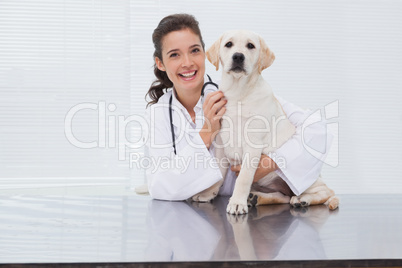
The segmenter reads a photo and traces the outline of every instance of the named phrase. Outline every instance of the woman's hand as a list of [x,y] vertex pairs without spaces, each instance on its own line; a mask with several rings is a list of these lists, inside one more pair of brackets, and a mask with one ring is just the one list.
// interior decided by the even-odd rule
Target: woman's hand
[[[271,172],[275,171],[278,167],[276,163],[268,156],[262,153],[260,161],[254,176],[253,183],[257,182]],[[237,165],[235,166],[231,166],[231,170],[235,172],[237,177],[239,173],[241,168],[241,165]]]
[[226,110],[225,103],[226,105],[227,101],[224,97],[223,91],[219,91],[212,92],[207,95],[203,105],[203,107],[205,122],[203,127],[200,132],[200,135],[204,142],[208,149],[215,138],[216,134],[220,131],[221,125],[220,120],[224,114]]

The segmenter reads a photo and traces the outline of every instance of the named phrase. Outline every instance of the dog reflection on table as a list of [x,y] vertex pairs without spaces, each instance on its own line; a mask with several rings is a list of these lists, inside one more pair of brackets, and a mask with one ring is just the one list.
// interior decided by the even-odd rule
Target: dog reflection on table
[[146,261],[195,261],[249,260],[300,259],[326,259],[325,251],[321,242],[319,231],[331,215],[338,212],[328,210],[326,206],[320,205],[303,208],[294,208],[287,204],[253,207],[249,214],[235,215],[225,213],[228,197],[218,197],[211,203],[187,202],[170,202],[155,200],[149,201],[146,219],[149,238],[144,257]]
[[[229,214],[223,215],[228,198],[224,197],[219,197],[212,203],[204,203],[194,202],[190,203],[194,209],[204,217],[209,223],[215,227],[218,233],[222,236],[216,246],[211,260],[219,260],[223,259],[232,260],[257,260],[326,259],[326,255],[320,237],[320,231],[330,216],[338,213],[338,210],[333,211],[329,210],[325,205],[320,205],[308,207],[293,207],[289,204],[280,204],[265,206],[252,207],[248,214],[237,215]],[[309,245],[305,248],[301,245]]]
[[[218,70],[221,63],[223,69],[221,82],[219,88],[224,94],[227,101],[225,114],[221,122],[221,129],[216,138],[216,156],[219,161],[223,177],[224,179],[230,164],[224,165],[222,159],[228,159],[231,165],[241,164],[241,170],[236,181],[232,196],[227,207],[227,212],[231,214],[244,214],[248,212],[248,205],[259,205],[289,203],[296,207],[303,207],[311,205],[326,204],[332,210],[338,207],[339,201],[334,192],[322,181],[321,177],[311,186],[299,196],[294,196],[287,185],[274,171],[252,185],[253,179],[257,166],[252,164],[259,160],[262,154],[268,154],[285,143],[295,132],[295,128],[286,115],[268,83],[263,79],[261,72],[272,64],[275,58],[274,54],[259,35],[246,31],[231,31],[222,35],[207,52],[208,59]],[[207,202],[213,199],[218,193],[223,181],[223,180],[192,197],[193,201]]]
[[[228,220],[231,223],[235,240],[241,260],[261,260],[265,259],[270,260],[274,259],[278,260],[307,259],[326,259],[325,252],[319,236],[319,232],[321,228],[325,223],[330,215],[338,212],[329,210],[325,205],[319,205],[315,206],[294,208],[287,204],[277,204],[279,205],[263,206],[256,207],[250,214],[237,215],[227,214]],[[309,245],[307,248],[301,245]]]

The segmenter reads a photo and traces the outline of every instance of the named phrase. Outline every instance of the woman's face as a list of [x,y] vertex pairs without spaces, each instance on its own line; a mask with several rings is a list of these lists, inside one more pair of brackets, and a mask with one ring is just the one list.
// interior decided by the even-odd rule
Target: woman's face
[[158,69],[167,73],[167,75],[172,82],[177,92],[181,95],[185,92],[190,92],[197,93],[201,91],[204,82],[205,66],[205,54],[199,36],[195,34],[189,29],[182,29],[184,30],[169,32],[162,40],[162,60],[158,58],[155,59]]

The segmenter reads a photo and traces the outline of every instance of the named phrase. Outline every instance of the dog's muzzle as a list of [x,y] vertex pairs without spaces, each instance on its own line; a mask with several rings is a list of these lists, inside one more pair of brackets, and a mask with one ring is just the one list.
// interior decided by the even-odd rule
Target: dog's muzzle
[[237,73],[240,72],[245,72],[244,65],[245,58],[244,54],[240,53],[234,53],[232,57],[232,63],[233,61],[230,71],[233,71]]

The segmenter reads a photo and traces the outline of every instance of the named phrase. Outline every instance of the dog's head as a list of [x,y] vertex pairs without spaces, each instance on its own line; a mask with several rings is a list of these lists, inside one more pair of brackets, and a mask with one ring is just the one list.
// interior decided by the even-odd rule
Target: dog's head
[[248,75],[256,71],[261,72],[272,64],[275,58],[274,54],[268,47],[263,39],[258,35],[252,32],[241,30],[236,31],[230,31],[223,34],[207,51],[207,58],[216,68],[217,71],[221,62],[223,69],[223,71],[236,76]]

